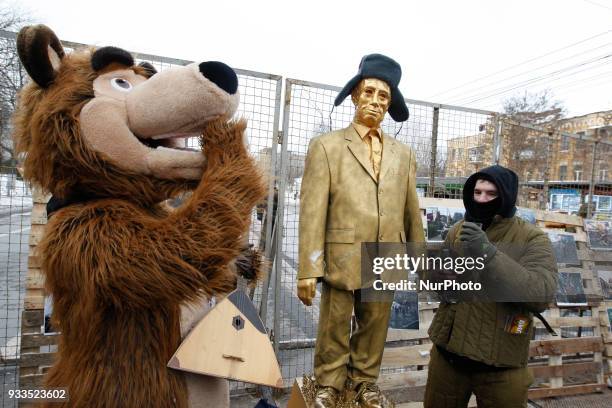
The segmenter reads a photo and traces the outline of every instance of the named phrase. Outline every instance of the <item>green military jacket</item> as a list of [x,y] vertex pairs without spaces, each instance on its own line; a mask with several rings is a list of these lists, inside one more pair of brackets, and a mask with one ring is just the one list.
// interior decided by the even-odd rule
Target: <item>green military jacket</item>
[[329,285],[338,289],[353,290],[362,288],[361,275],[361,242],[385,242],[389,243],[424,242],[424,235],[416,188],[416,160],[413,150],[383,133],[383,151],[379,178],[375,176],[369,157],[369,149],[352,126],[349,127],[313,138],[309,146],[301,189],[301,197],[299,231],[299,260],[298,279],[322,277]]
[[[486,364],[502,367],[522,367],[527,365],[530,341],[534,332],[533,313],[545,310],[549,302],[553,300],[556,293],[558,273],[552,247],[548,236],[537,227],[517,217],[503,218],[497,216],[486,231],[488,239],[497,245],[498,251],[480,273],[480,279],[485,289],[490,285],[505,288],[510,293],[519,294],[526,301],[511,303],[475,302],[441,303],[429,330],[429,334],[433,343],[449,351]],[[528,316],[530,324],[527,332],[523,334],[510,334],[505,330],[509,318],[516,315]],[[445,244],[449,245],[457,240],[463,220],[453,226],[446,237]]]

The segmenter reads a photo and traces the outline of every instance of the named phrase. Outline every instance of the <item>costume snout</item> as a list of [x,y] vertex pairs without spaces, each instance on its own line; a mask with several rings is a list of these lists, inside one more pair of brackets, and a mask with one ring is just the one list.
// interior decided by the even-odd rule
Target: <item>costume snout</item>
[[140,138],[156,138],[171,134],[182,135],[201,131],[205,124],[217,118],[229,118],[234,114],[238,106],[239,100],[237,76],[231,68],[221,62],[203,62],[165,70],[154,75],[150,79],[134,88],[126,97],[126,104],[130,129]]

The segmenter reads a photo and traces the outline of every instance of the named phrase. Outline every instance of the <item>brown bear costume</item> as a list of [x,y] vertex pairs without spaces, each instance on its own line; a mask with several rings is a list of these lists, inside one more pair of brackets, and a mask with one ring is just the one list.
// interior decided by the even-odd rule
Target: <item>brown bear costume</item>
[[[24,177],[52,193],[56,205],[39,248],[48,293],[54,298],[53,324],[62,332],[56,362],[46,376],[45,387],[67,387],[71,400],[65,405],[77,407],[148,407],[227,406],[227,381],[209,377],[188,375],[165,367],[181,341],[181,332],[204,313],[200,307],[210,296],[232,290],[236,281],[235,262],[239,259],[253,207],[266,194],[262,177],[244,144],[245,121],[228,121],[238,107],[237,76],[228,66],[217,62],[202,62],[154,73],[151,67],[137,66],[128,52],[114,47],[85,50],[66,54],[54,33],[43,25],[26,27],[18,35],[18,50],[23,64],[33,80],[20,93],[14,131],[16,149],[24,158]],[[158,203],[192,189],[192,196],[175,211],[170,212]],[[184,137],[200,135],[202,150],[185,149]]]

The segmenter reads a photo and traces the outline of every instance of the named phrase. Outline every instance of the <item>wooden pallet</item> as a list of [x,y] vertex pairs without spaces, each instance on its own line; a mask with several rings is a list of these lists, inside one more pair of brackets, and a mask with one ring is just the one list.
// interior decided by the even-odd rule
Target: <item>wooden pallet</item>
[[[581,394],[603,390],[604,378],[603,345],[601,317],[602,307],[601,289],[594,271],[595,261],[600,255],[588,248],[586,233],[583,226],[583,219],[577,216],[541,211],[536,211],[537,224],[546,232],[560,232],[575,239],[580,266],[558,264],[559,272],[569,272],[580,273],[588,306],[572,307],[552,307],[546,311],[545,315],[548,322],[559,335],[563,334],[564,329],[574,329],[579,337],[584,329],[593,330],[593,335],[589,337],[566,338],[560,339],[547,335],[541,340],[532,341],[530,352],[531,362],[530,366],[536,380],[529,392],[530,398],[534,399],[555,396],[561,396]],[[578,316],[567,316],[569,310],[579,311]],[[545,327],[539,320],[535,320],[536,329]],[[575,381],[583,377],[582,383]],[[547,353],[543,354],[544,349]]]
[[[21,314],[21,340],[19,364],[19,387],[25,389],[42,388],[44,375],[52,364],[55,353],[50,350],[57,345],[59,339],[58,335],[51,335],[45,336],[43,332],[45,295],[44,285],[45,281],[40,268],[40,258],[37,251],[37,247],[44,233],[47,217],[46,206],[49,196],[44,194],[39,188],[35,187],[32,190],[32,212],[31,219],[32,227],[30,231],[28,262],[28,272],[26,276],[26,289],[23,312]],[[29,408],[36,405],[26,402],[20,402],[19,407]]]
[[[529,388],[529,398],[534,399],[582,394],[603,391],[606,386],[603,380],[603,369],[602,360],[603,342],[601,336],[590,336],[592,337],[570,338],[553,340],[549,339],[532,341],[530,345],[530,357],[538,359],[538,363],[529,365],[536,380],[535,387]],[[594,381],[590,381],[566,383],[568,378],[575,377],[583,377],[591,375],[595,377]],[[539,362],[542,357],[548,358],[544,363]],[[537,381],[543,379],[548,381]]]
[[[535,399],[556,396],[572,395],[602,391],[605,387],[603,375],[602,352],[605,347],[600,335],[580,338],[535,340],[530,343],[530,369],[538,381],[529,389],[529,399]],[[419,344],[410,346],[386,347],[383,358],[383,369],[404,369],[408,371],[383,374],[379,377],[379,385],[387,395],[398,403],[415,402],[422,401],[427,378],[427,369],[420,370],[416,367],[428,367],[431,344]],[[592,373],[596,377],[595,381],[578,384],[577,383],[567,384],[563,379]]]
[[[604,375],[606,380],[608,384],[612,384],[612,333],[610,330],[607,314],[604,318],[607,324],[608,331],[603,334],[602,336],[604,344],[603,356],[604,362]],[[610,302],[609,308],[612,308],[612,302]]]
[[31,217],[31,229],[29,241],[28,271],[26,279],[26,292],[24,300],[24,309],[22,313],[20,354],[19,367],[19,383],[21,388],[41,388],[44,374],[53,363],[54,353],[50,351],[51,347],[57,345],[59,339],[58,335],[44,335],[42,327],[44,323],[44,302],[45,298],[44,285],[44,277],[40,268],[40,259],[37,252],[37,246],[43,235],[47,220],[46,213],[46,206],[49,196],[44,194],[39,188],[35,187],[32,192],[33,200],[33,207]]

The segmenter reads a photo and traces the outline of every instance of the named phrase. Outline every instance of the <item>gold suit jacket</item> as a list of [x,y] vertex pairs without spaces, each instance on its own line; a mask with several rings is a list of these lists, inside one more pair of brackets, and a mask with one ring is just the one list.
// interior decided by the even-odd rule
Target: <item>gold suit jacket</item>
[[379,180],[377,181],[372,168],[368,148],[353,127],[349,127],[313,138],[309,145],[301,187],[299,234],[299,259],[298,278],[323,277],[327,283],[338,289],[353,290],[361,288],[361,242],[425,242],[416,188],[416,161],[414,153],[409,147],[383,134],[383,149]]

